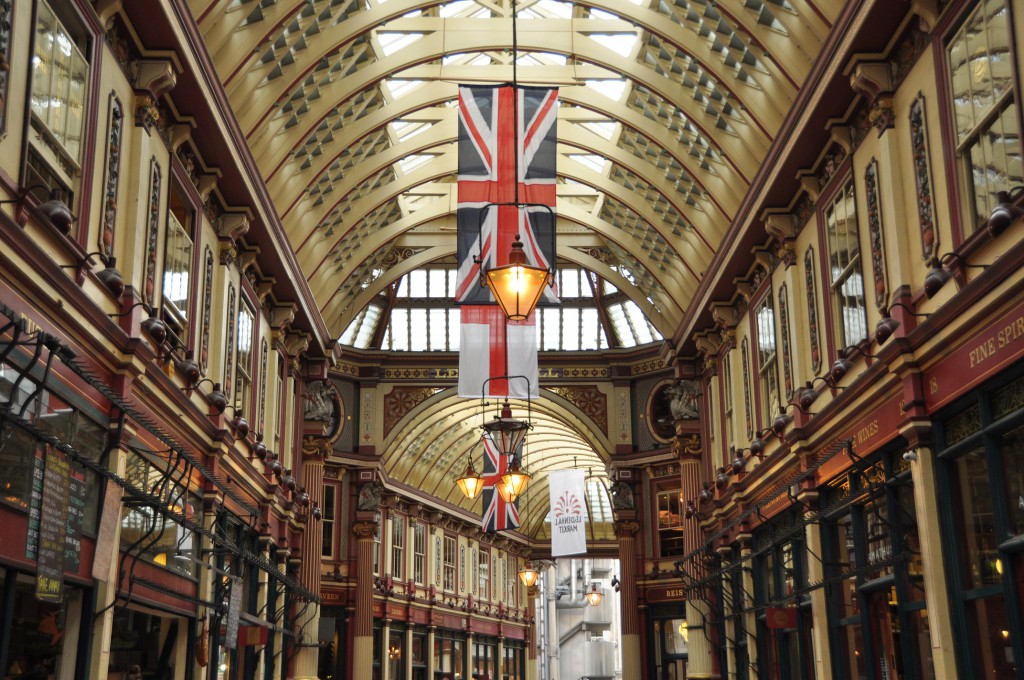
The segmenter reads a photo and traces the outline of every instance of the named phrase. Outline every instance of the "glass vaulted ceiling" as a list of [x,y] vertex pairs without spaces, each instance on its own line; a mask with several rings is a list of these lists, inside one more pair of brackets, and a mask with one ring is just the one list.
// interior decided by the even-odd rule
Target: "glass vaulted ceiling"
[[[314,299],[332,335],[351,345],[398,350],[453,348],[458,311],[449,309],[446,285],[455,260],[457,84],[511,82],[511,0],[187,0]],[[522,83],[560,86],[557,162],[558,263],[563,276],[580,282],[577,293],[539,327],[542,348],[631,347],[675,332],[838,13],[845,0],[590,0],[584,3],[522,0],[518,4],[518,78]],[[577,437],[597,476],[606,442],[591,439],[555,408],[550,421],[553,442]],[[386,452],[389,475],[409,481],[402,466]],[[387,451],[401,451],[423,442],[388,443]],[[408,332],[421,323],[431,331],[425,339]]]

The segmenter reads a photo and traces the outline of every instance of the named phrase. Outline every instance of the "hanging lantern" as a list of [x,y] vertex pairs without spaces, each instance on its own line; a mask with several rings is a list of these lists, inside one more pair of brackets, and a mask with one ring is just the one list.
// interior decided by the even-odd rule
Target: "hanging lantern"
[[484,478],[476,471],[470,456],[464,473],[456,481],[461,490],[467,499],[472,500],[476,498],[481,494],[484,484]]
[[518,571],[519,580],[528,588],[532,587],[536,584],[539,577],[539,572],[531,561],[527,561]]
[[496,300],[509,320],[518,321],[527,319],[536,306],[551,278],[551,272],[547,269],[529,264],[518,234],[512,244],[508,259],[508,264],[483,271],[484,283]]
[[603,594],[597,589],[597,583],[592,583],[590,591],[587,592],[585,597],[591,606],[596,606],[600,603],[603,598]]

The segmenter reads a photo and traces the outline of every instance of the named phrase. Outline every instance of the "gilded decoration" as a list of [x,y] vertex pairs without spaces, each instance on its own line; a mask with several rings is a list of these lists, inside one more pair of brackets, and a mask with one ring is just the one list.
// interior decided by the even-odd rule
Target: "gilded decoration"
[[662,363],[660,359],[653,359],[631,365],[630,368],[630,375],[634,376],[641,375],[661,370],[663,367]]
[[203,282],[203,301],[202,320],[200,332],[200,351],[199,362],[201,367],[206,368],[209,360],[212,299],[214,262],[212,250],[207,244],[205,249],[204,260],[205,261]]
[[999,418],[1021,409],[1024,408],[1024,378],[1018,378],[1018,379],[1003,387],[995,391],[992,396],[992,400],[993,418]]
[[383,379],[386,380],[454,380],[458,378],[458,368],[385,368]]
[[228,293],[228,318],[226,338],[225,366],[223,392],[229,400],[234,388],[233,378],[234,356],[234,335],[236,324],[236,313],[235,309],[236,299],[236,294],[234,284],[229,284]]
[[981,430],[981,417],[979,405],[975,404],[963,412],[951,418],[944,423],[944,432],[946,445],[951,445],[961,441]]
[[752,411],[749,375],[749,358],[748,341],[745,337],[742,342],[741,352],[742,362],[745,415],[746,432],[748,441],[753,439],[753,430]]
[[539,378],[561,379],[566,378],[581,379],[610,378],[610,373],[608,367],[579,367],[575,368],[571,367],[540,368],[539,373]]
[[407,387],[397,386],[384,396],[384,411],[383,432],[385,436],[401,421],[403,417],[429,398],[442,390],[438,388],[424,387]]
[[155,156],[152,156],[150,166],[150,186],[146,239],[147,254],[146,252],[143,301],[153,306],[156,287],[156,273],[160,216],[160,208],[162,177],[160,166]]
[[874,281],[875,303],[879,309],[885,309],[887,298],[887,287],[885,273],[885,256],[878,188],[878,162],[873,157],[865,172],[865,181],[867,208],[867,219]]
[[13,12],[13,0],[0,0],[0,135],[6,131],[6,104],[8,100],[9,69],[10,59],[12,18]]
[[789,316],[787,286],[785,282],[779,287],[778,294],[778,305],[781,329],[781,337],[782,359],[785,393],[788,397],[793,394],[793,378],[790,341],[789,332]]
[[264,432],[264,427],[267,395],[268,361],[269,347],[266,338],[263,338],[261,343],[260,375],[259,404],[258,408],[257,429],[258,432]]
[[928,142],[927,123],[925,115],[925,100],[923,94],[919,94],[912,104],[909,113],[912,157],[914,167],[915,183],[922,249],[922,258],[927,262],[937,253],[938,243],[938,234],[935,222],[930,173],[930,155]]
[[810,346],[811,366],[811,372],[817,375],[821,367],[821,356],[819,342],[816,296],[816,282],[814,274],[814,254],[813,247],[809,246],[804,256],[805,272],[805,283],[808,301],[808,326]]
[[[104,184],[104,193],[102,219],[98,246],[99,252],[108,257],[112,255],[116,222],[117,202],[120,174],[120,165],[123,124],[123,107],[115,93],[111,92],[109,99],[109,118],[106,169],[106,180]],[[0,36],[2,36],[2,19],[0,19]],[[0,54],[4,54],[2,45],[0,45]]]
[[672,445],[673,452],[679,459],[699,459],[701,456],[701,438],[699,433],[688,433],[686,434],[677,435]]
[[613,522],[613,529],[616,536],[620,538],[625,537],[634,537],[639,531],[640,527],[639,522],[632,520],[617,520]]
[[607,396],[595,385],[551,387],[550,391],[564,398],[579,409],[601,428],[602,433],[608,435],[608,417]]

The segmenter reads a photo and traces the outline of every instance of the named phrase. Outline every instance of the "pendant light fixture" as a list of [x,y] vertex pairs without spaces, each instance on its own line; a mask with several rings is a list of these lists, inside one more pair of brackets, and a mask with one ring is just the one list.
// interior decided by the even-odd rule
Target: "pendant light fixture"
[[463,474],[456,480],[458,485],[467,499],[473,500],[481,494],[484,484],[484,479],[476,470],[473,464],[471,455],[468,459],[467,466]]

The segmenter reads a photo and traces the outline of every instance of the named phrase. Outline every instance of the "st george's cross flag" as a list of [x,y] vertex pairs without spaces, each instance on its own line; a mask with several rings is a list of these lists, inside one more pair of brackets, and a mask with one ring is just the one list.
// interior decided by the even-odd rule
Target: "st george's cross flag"
[[586,554],[586,532],[587,518],[584,471],[571,469],[569,470],[553,471],[548,474],[551,514],[552,557]]
[[[503,396],[538,397],[536,350],[536,323],[534,317],[520,323],[506,322],[488,289],[480,285],[480,267],[493,268],[507,264],[512,242],[518,234],[530,265],[549,268],[554,259],[557,88],[515,88],[508,86],[459,86],[458,204],[457,219],[458,265],[455,300],[460,306],[461,324],[459,396],[466,397]],[[528,393],[525,380],[495,380],[483,386],[488,377],[526,375],[530,388]],[[557,304],[557,291],[547,288],[541,303]],[[533,205],[520,209],[511,204],[517,201]]]
[[482,527],[485,532],[490,533],[515,529],[519,527],[518,501],[510,503],[505,501],[497,490],[501,475],[507,470],[508,464],[507,458],[501,454],[498,446],[488,432],[483,436],[484,454],[483,474],[484,482],[482,495],[483,503]]

